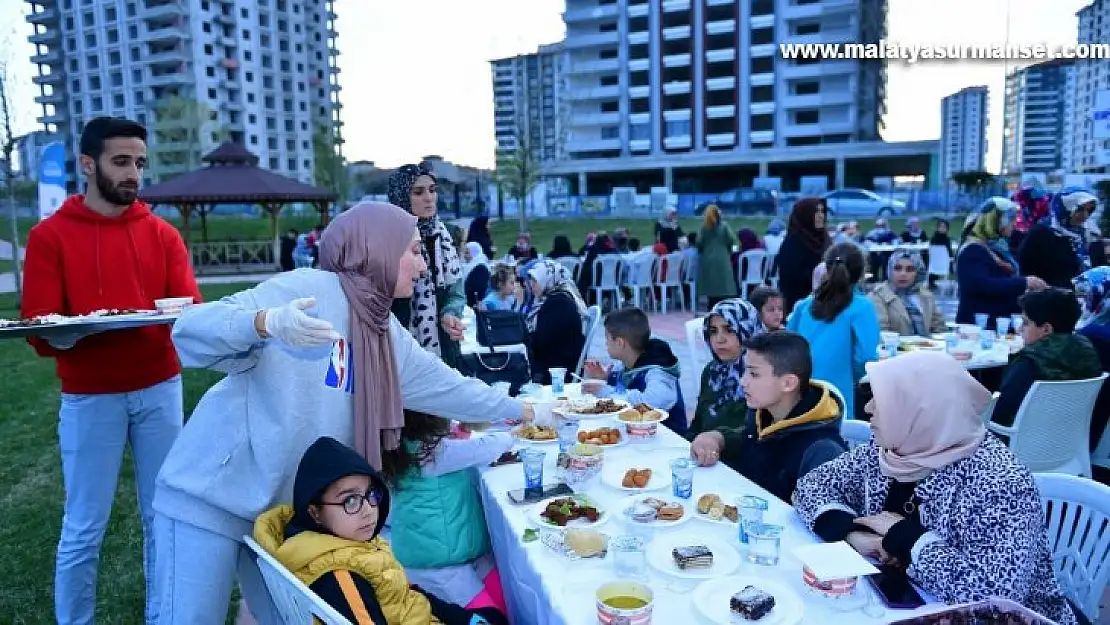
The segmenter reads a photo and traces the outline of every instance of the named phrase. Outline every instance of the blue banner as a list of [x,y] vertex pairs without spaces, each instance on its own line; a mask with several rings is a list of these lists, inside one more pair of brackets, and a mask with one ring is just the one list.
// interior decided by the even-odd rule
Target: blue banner
[[60,142],[54,142],[43,147],[40,157],[39,165],[38,199],[40,220],[49,217],[59,208],[66,198],[65,145]]

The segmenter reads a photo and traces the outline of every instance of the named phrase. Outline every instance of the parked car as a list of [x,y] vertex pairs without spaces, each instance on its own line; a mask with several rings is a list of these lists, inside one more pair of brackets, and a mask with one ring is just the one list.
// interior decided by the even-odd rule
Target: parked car
[[823,196],[831,214],[839,216],[889,216],[898,215],[906,211],[906,205],[902,201],[880,196],[871,191],[863,189],[842,189],[827,193]]
[[715,201],[702,203],[695,208],[695,215],[701,216],[709,204],[716,204],[723,215],[776,215],[777,201],[773,192],[767,189],[745,188],[736,188],[720,193]]

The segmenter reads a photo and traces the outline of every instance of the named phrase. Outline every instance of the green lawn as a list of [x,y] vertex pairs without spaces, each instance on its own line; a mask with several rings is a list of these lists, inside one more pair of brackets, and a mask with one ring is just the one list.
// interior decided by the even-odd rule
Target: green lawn
[[[0,444],[0,532],[0,622],[16,624],[53,624],[53,575],[55,551],[62,517],[63,491],[56,434],[59,385],[54,374],[53,360],[38,358],[25,342],[18,340],[0,340]],[[144,598],[141,556],[141,529],[139,523],[130,456],[123,465],[113,513],[101,554],[97,604],[98,623],[126,624],[142,622]],[[206,389],[220,378],[211,372],[190,370],[184,373],[185,409],[188,415]],[[202,286],[205,299],[215,299],[250,286],[241,284]],[[0,317],[10,318],[18,315],[12,295],[0,295]],[[234,605],[227,621],[233,622]]]

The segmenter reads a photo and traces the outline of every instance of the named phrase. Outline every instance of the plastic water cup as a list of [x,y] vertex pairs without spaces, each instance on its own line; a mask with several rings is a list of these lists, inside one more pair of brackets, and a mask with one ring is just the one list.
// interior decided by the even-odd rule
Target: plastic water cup
[[1011,317],[1011,325],[1014,330],[1015,334],[1020,334],[1024,323],[1024,319],[1023,315],[1019,314],[1012,314]]
[[996,333],[992,330],[982,330],[980,338],[980,347],[984,350],[989,350],[993,349],[996,338]]
[[679,458],[671,461],[673,495],[680,498],[689,499],[692,495],[692,487],[694,468],[694,464],[690,459],[684,458]]
[[1012,319],[1009,317],[1000,317],[996,319],[997,333],[999,337],[1006,337],[1009,333]]
[[558,395],[565,392],[565,377],[567,372],[566,368],[553,367],[548,369],[551,380],[551,390],[553,394]]
[[608,548],[612,555],[615,576],[619,578],[640,578],[645,576],[646,570],[646,555],[645,542],[640,538],[635,536],[621,535],[613,538],[610,542]]
[[562,417],[555,417],[555,426],[558,437],[560,452],[565,453],[571,449],[578,442],[577,437],[579,426],[577,422],[568,420]]
[[766,566],[777,566],[780,556],[782,526],[759,523],[751,525],[747,529],[748,547],[746,558],[750,563]]
[[985,313],[976,313],[974,316],[975,320],[975,324],[979,327],[980,330],[985,330],[989,321],[989,315]]
[[946,352],[951,353],[958,349],[960,340],[958,333],[952,332],[944,334]]
[[537,490],[542,489],[543,483],[543,470],[546,453],[540,450],[532,448],[522,450],[519,454],[522,462],[526,490]]
[[900,335],[896,332],[891,332],[885,331],[880,333],[884,350],[885,356],[889,358],[897,355],[898,349],[900,342]]
[[739,524],[739,539],[742,544],[748,544],[747,527],[754,525],[761,524],[763,520],[763,516],[768,507],[768,503],[765,499],[755,496],[740,496],[736,501]]

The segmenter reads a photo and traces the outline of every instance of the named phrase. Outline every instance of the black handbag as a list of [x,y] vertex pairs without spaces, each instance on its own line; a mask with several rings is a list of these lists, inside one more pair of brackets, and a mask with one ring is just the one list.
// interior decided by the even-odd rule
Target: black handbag
[[526,340],[527,332],[524,317],[520,312],[498,310],[491,311],[481,311],[476,314],[476,332],[478,343],[485,347],[492,347],[523,344]]
[[485,352],[462,354],[459,360],[457,369],[462,375],[476,378],[490,385],[497,382],[508,382],[510,386],[510,395],[515,396],[519,393],[521,387],[531,381],[531,374],[528,359],[525,354],[516,352],[505,353]]

